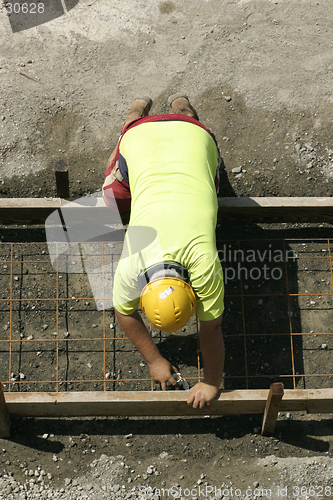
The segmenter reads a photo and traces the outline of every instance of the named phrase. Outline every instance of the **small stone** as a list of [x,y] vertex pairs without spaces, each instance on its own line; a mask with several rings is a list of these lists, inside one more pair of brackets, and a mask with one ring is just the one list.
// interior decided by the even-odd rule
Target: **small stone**
[[149,475],[153,473],[154,469],[152,466],[150,466],[148,467],[146,472],[148,473],[146,474],[150,474]]
[[27,340],[33,340],[33,335],[31,335],[27,337]]
[[12,490],[12,486],[11,485],[7,485],[7,486],[6,490],[8,495],[11,494]]
[[232,173],[240,173],[242,170],[242,166],[237,166],[239,167],[235,167],[232,169]]
[[3,114],[1,117],[2,122],[3,120],[4,122],[6,118]]
[[6,331],[9,329],[9,325],[5,325],[4,328],[5,332]]
[[71,483],[71,479],[69,478],[65,478],[65,486],[69,486]]
[[110,326],[111,329],[114,329],[115,328],[115,324],[113,323],[111,323]]
[[120,485],[117,484],[113,486],[113,492],[118,492],[120,489]]
[[50,481],[51,479],[52,481],[53,477],[52,473],[47,473],[47,477]]
[[88,368],[92,369],[90,368],[92,368],[92,364],[90,362],[87,364]]
[[259,299],[258,301],[258,305],[262,305],[263,303],[263,299]]
[[235,179],[238,179],[243,177],[243,173],[240,173],[235,175]]
[[321,346],[322,349],[327,349],[328,345],[327,347],[327,344],[323,343]]
[[133,434],[131,433],[124,436],[126,437],[124,438],[128,439],[133,437]]
[[69,332],[64,332],[64,338],[68,338],[69,336]]
[[48,324],[44,324],[43,327],[44,331],[45,330],[47,329],[49,325]]
[[226,101],[229,102],[232,100],[230,96],[223,96]]
[[55,463],[56,461],[57,463],[58,459],[56,455],[53,455],[52,459]]
[[24,380],[26,377],[24,373],[19,373],[19,376],[21,380]]

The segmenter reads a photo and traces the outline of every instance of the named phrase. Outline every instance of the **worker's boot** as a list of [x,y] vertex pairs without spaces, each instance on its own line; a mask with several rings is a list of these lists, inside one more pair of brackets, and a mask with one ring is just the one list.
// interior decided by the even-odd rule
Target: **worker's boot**
[[148,97],[141,97],[134,100],[131,105],[125,121],[125,126],[130,122],[135,119],[145,116],[147,116],[152,105],[152,100]]
[[196,119],[199,120],[198,116],[195,110],[190,103],[189,99],[188,98],[185,94],[179,93],[178,93],[171,95],[168,99],[168,103],[172,109],[173,113],[178,114],[182,114]]

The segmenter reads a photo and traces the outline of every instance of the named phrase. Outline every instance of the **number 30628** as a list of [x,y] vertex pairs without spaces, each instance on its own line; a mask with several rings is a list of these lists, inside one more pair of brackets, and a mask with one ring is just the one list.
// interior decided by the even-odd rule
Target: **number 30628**
[[37,14],[44,13],[44,3],[25,3],[21,4],[19,3],[15,3],[5,2],[5,7],[8,14],[18,14],[22,13],[27,14]]

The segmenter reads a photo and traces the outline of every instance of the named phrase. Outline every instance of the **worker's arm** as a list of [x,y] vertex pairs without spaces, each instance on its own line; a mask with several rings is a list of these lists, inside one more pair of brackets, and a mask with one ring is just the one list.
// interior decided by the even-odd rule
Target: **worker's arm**
[[222,315],[218,318],[210,321],[200,321],[200,332],[199,336],[200,346],[204,367],[204,380],[198,383],[190,390],[190,394],[187,402],[195,408],[203,408],[205,404],[209,405],[217,396],[223,375],[225,354],[223,337],[221,329]]
[[163,390],[166,390],[166,381],[169,381],[172,385],[176,385],[176,381],[173,376],[172,373],[177,371],[160,353],[158,349],[148,333],[139,313],[136,311],[131,315],[122,315],[115,307],[115,313],[121,328],[129,339],[139,351],[146,361],[150,370],[150,374],[154,381],[159,382]]

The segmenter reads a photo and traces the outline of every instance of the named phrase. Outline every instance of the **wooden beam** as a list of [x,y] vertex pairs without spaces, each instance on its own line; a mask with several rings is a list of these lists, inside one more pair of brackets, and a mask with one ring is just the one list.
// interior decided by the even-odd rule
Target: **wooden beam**
[[[187,391],[137,391],[38,393],[5,393],[6,404],[10,416],[21,417],[66,417],[89,416],[173,416],[182,415],[186,416],[195,415],[230,415],[263,413],[269,394],[269,390],[235,390],[233,391],[221,391],[219,399],[213,402],[211,406],[203,409],[194,409],[186,403],[188,395]],[[280,409],[282,411],[290,411],[313,410],[318,407],[321,413],[328,412],[333,412],[333,389],[323,389],[321,390],[285,390]]]
[[218,401],[214,402],[209,408],[196,410],[187,404],[188,393],[184,391],[134,391],[51,393],[7,393],[5,398],[10,416],[63,416],[100,416],[104,415],[119,416],[180,415],[203,415],[207,414],[216,415],[225,414],[258,413],[263,412],[268,392],[269,391],[231,391],[223,392]]
[[[55,211],[65,207],[71,201],[73,202],[68,206],[84,211],[89,211],[90,219],[92,207],[84,207],[74,201],[60,198],[49,198],[14,198],[0,199],[0,225],[7,225],[20,224],[33,225],[44,224],[48,216]],[[99,198],[95,207],[93,207],[93,220],[88,220],[84,215],[82,221],[84,220],[86,224],[90,222],[96,224],[96,220],[99,220],[100,216],[99,211],[102,210],[104,214],[107,209],[102,198]]]
[[280,382],[271,384],[269,393],[265,407],[261,435],[266,436],[270,436],[273,434],[278,414],[280,408],[281,402],[284,392],[284,385]]
[[250,198],[246,197],[238,198],[234,198],[218,198],[218,203],[219,207],[218,214],[218,218],[219,222],[247,223],[280,223],[284,222],[293,223],[297,222],[304,223],[329,222],[333,222],[333,197],[322,198],[312,197],[264,197]]
[[0,381],[0,438],[6,438],[10,437],[10,419],[5,400],[3,390],[3,385]]
[[[308,223],[333,222],[333,197],[319,198],[312,197],[300,198],[283,198],[277,197],[263,198],[238,198],[218,198],[218,222],[249,223],[262,223],[297,222]],[[65,206],[70,201],[60,198],[1,198],[0,203],[0,224],[4,225],[23,224],[44,224],[47,217],[54,211]],[[98,210],[108,210],[101,197],[93,210],[97,210],[95,220],[99,217]],[[72,207],[76,207],[83,211],[92,209],[75,204],[73,199]],[[83,215],[82,223],[87,223]]]

